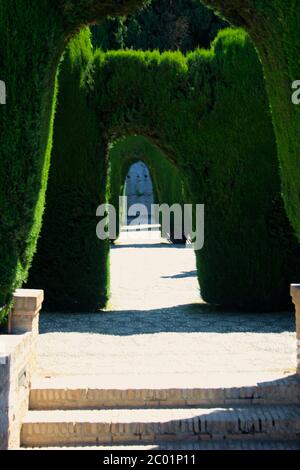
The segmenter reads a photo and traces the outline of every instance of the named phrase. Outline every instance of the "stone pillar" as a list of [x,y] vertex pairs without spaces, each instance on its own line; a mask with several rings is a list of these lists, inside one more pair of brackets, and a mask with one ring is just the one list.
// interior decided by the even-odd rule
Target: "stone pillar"
[[39,327],[39,315],[44,298],[44,292],[41,290],[35,290],[17,289],[13,297],[13,308],[9,320],[9,329],[11,334],[22,334],[30,332],[38,335]]
[[37,356],[36,358],[37,350],[37,344],[39,332],[39,316],[44,298],[44,292],[41,290],[35,290],[19,289],[15,291],[13,298],[13,307],[9,317],[9,333],[13,335],[18,335],[27,333],[31,333],[32,348],[31,365],[30,367],[32,376],[36,368]]
[[0,450],[15,449],[19,448],[20,442],[20,433],[23,420],[28,410],[29,402],[29,396],[32,378],[35,373],[37,361],[37,344],[39,328],[39,314],[41,309],[44,296],[43,291],[37,290],[17,290],[14,295],[12,310],[9,317],[9,335],[0,335]]
[[291,286],[291,294],[294,305],[295,303],[296,313],[296,324],[297,344],[297,374],[300,375],[300,284],[294,284],[292,285]]

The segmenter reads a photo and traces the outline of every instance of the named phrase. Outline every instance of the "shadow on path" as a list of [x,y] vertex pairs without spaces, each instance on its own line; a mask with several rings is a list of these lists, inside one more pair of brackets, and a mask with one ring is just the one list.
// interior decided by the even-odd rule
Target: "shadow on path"
[[192,278],[196,278],[197,276],[197,271],[193,270],[193,271],[186,272],[182,272],[182,273],[170,276],[163,276],[160,278],[165,279],[181,279]]
[[222,334],[235,333],[272,333],[295,332],[295,317],[293,313],[238,313],[225,312],[207,304],[188,304],[165,308],[140,311],[128,310],[81,314],[56,314],[45,313],[41,315],[41,323],[40,328],[41,334],[57,332],[66,333],[70,332],[102,334],[116,336],[127,336],[143,334],[170,333],[218,333]]

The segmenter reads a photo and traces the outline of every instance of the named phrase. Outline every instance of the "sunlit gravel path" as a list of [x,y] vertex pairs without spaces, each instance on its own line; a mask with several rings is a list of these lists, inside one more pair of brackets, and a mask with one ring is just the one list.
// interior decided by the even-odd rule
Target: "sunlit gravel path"
[[39,376],[92,376],[112,384],[135,382],[152,385],[175,385],[183,382],[193,385],[204,383],[240,384],[279,377],[292,373],[295,369],[295,328],[293,313],[279,314],[247,314],[224,312],[203,303],[200,298],[195,265],[195,256],[191,249],[175,247],[154,239],[149,246],[141,237],[132,244],[123,240],[125,244],[114,247],[111,255],[112,297],[108,312],[82,315],[43,314],[41,318],[41,334],[39,340]]

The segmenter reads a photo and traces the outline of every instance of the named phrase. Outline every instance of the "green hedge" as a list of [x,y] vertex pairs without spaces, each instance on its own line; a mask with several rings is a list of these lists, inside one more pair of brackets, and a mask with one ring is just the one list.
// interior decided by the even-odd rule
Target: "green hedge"
[[[56,66],[53,70],[53,63],[58,50],[61,45],[60,40],[63,35],[63,29],[50,2],[43,0],[37,2],[0,0],[0,67],[1,79],[5,81],[7,89],[7,104],[0,107],[0,261],[0,308],[4,305],[9,306],[13,290],[22,285],[27,276],[28,270],[35,248],[37,236],[40,230],[51,150],[53,114],[55,103],[55,80]],[[2,318],[7,312],[8,308],[0,313]]]
[[108,247],[96,238],[96,208],[106,197],[106,181],[105,150],[99,142],[99,133],[98,124],[94,114],[90,112],[87,100],[87,85],[91,80],[93,56],[89,29],[84,29],[71,43],[67,50],[59,81],[59,93],[54,132],[53,155],[47,197],[47,205],[41,238],[38,243],[37,253],[30,274],[28,285],[42,287],[45,291],[45,307],[54,310],[71,311],[94,310],[96,306],[105,306],[108,295],[107,263]]
[[253,40],[259,53],[264,69],[269,101],[271,105],[273,120],[277,142],[283,195],[288,216],[300,240],[300,165],[299,161],[300,149],[300,107],[293,104],[291,99],[293,82],[300,79],[300,43],[299,39],[300,23],[300,6],[298,0],[202,0],[208,5],[219,10],[221,14],[234,24],[245,28]]
[[[144,3],[138,0],[123,0],[103,2],[95,0],[5,0],[0,0],[0,62],[1,78],[7,84],[8,104],[0,107],[0,195],[1,217],[0,244],[0,305],[9,304],[13,290],[21,286],[26,278],[34,251],[41,223],[52,139],[51,134],[54,106],[54,84],[58,62],[67,42],[80,26],[96,21],[100,21],[107,15],[123,15]],[[285,202],[290,218],[300,238],[300,224],[298,214],[300,204],[299,195],[300,167],[298,163],[300,140],[300,108],[291,104],[291,82],[300,78],[300,59],[298,35],[300,12],[296,0],[205,0],[214,7],[219,7],[228,20],[247,29],[254,41],[263,61],[278,145]]]
[[93,44],[104,51],[124,49],[145,50],[158,50],[162,52],[166,50],[180,50],[185,53],[200,47],[209,47],[219,30],[228,25],[198,0],[152,0],[146,7],[127,17],[110,17],[92,28],[93,38]]
[[[59,141],[59,157],[55,157],[59,169],[53,171],[54,175],[63,169],[63,177],[68,188],[63,205],[68,205],[76,192],[72,179],[76,177],[82,186],[82,199],[78,208],[91,222],[88,235],[83,225],[74,233],[74,239],[60,242],[61,230],[49,235],[46,224],[44,229],[45,245],[52,248],[51,257],[62,259],[61,269],[68,273],[63,284],[57,282],[55,294],[58,301],[63,297],[60,291],[72,285],[69,309],[74,309],[74,299],[82,311],[91,308],[90,286],[99,286],[97,293],[104,289],[98,270],[90,270],[86,260],[84,238],[88,237],[91,256],[100,261],[103,256],[103,245],[90,242],[90,236],[95,238],[95,212],[100,200],[106,198],[101,179],[108,169],[109,145],[121,138],[132,135],[141,135],[157,146],[162,154],[175,165],[186,188],[186,202],[206,203],[205,248],[197,254],[198,272],[202,295],[206,301],[233,308],[263,310],[277,310],[289,307],[289,283],[295,281],[300,274],[299,249],[282,206],[274,135],[265,92],[261,67],[253,47],[246,34],[239,30],[228,30],[220,33],[210,51],[199,50],[185,56],[180,53],[170,53],[121,51],[104,53],[97,50],[93,64],[81,73],[86,78],[81,85],[89,91],[84,106],[89,107],[92,120],[97,122],[99,133],[97,143],[89,146],[92,171],[91,178],[99,181],[99,190],[86,199],[84,193],[88,188],[87,159],[81,156],[85,145],[79,132],[73,131],[72,166],[63,164],[63,156],[69,153],[68,144],[69,113],[65,107],[71,104],[72,114],[76,114],[75,95],[69,102],[62,96],[63,110],[58,131],[63,136]],[[48,207],[56,208],[63,201],[58,192],[62,182],[54,177],[49,183],[54,187],[49,192]],[[93,131],[83,130],[86,142],[95,142],[96,135]],[[77,264],[83,267],[86,261],[83,283],[76,269]],[[48,264],[44,262],[36,279],[42,280]],[[79,107],[77,114],[85,122],[88,118],[86,112]],[[79,249],[72,258],[72,244],[81,247],[81,261]],[[49,216],[48,226],[55,227],[55,214]],[[69,226],[69,214],[58,226]],[[62,274],[59,270],[54,279],[61,279]],[[39,259],[48,259],[42,252]],[[83,186],[81,174],[87,179]],[[103,270],[109,265],[102,263]],[[94,302],[94,308],[101,303]]]
[[261,67],[249,38],[240,30],[221,32],[211,51],[196,51],[185,58],[181,53],[111,52],[104,54],[99,52],[96,57],[95,90],[99,120],[103,121],[108,141],[129,133],[139,133],[153,140],[176,165],[180,172],[188,182],[187,187],[195,203],[204,202],[206,206],[206,248],[197,254],[200,284],[203,297],[207,301],[244,309],[273,309],[286,307],[289,302],[289,291],[288,284],[298,277],[298,246],[283,212],[277,166],[275,141],[265,92]]
[[9,309],[13,291],[24,284],[26,280],[40,230],[42,218],[52,142],[52,128],[55,105],[55,79],[60,58],[69,38],[77,32],[79,27],[94,20],[102,21],[107,14],[119,15],[128,13],[144,2],[136,0],[112,0],[104,3],[97,0],[0,0],[0,79],[5,81],[7,89],[7,104],[0,107],[0,301],[0,321],[6,316]]

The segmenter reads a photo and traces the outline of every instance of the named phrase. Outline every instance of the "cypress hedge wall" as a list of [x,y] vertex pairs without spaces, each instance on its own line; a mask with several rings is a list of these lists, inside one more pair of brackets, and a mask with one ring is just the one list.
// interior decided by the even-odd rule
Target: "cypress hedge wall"
[[[51,143],[52,138],[51,134],[55,96],[55,69],[53,70],[56,46],[63,35],[62,25],[57,20],[54,9],[46,0],[37,2],[13,1],[0,0],[0,67],[1,79],[5,81],[7,92],[7,104],[0,107],[0,205],[1,209],[0,230],[0,308],[10,303],[12,293],[15,288],[20,287],[26,278],[31,259],[35,250],[36,239],[40,229],[50,157]],[[8,307],[0,312],[1,318],[6,315]],[[48,11],[46,16],[43,11]]]
[[204,0],[202,1],[224,16],[233,24],[242,27],[248,32],[255,44],[263,65],[269,100],[272,110],[273,121],[277,142],[283,195],[288,216],[300,240],[300,105],[292,104],[292,85],[294,81],[300,80],[300,42],[299,38],[300,26],[300,0]]
[[[13,290],[25,282],[35,248],[41,224],[52,140],[51,132],[55,105],[55,78],[61,54],[70,38],[84,25],[102,20],[107,15],[123,15],[144,4],[142,0],[117,0],[104,2],[95,0],[0,0],[0,60],[1,80],[5,80],[7,88],[7,106],[0,106],[0,193],[1,215],[0,238],[0,304],[1,318],[7,313]],[[300,108],[291,103],[291,82],[300,78],[300,58],[298,37],[300,12],[298,0],[204,0],[219,11],[230,21],[246,29],[255,43],[263,63],[278,145],[284,197],[287,211],[299,238],[300,228],[298,213],[300,206],[299,174],[300,118]],[[3,304],[8,307],[1,311]]]
[[101,243],[96,236],[96,208],[106,197],[107,174],[106,167],[105,149],[99,141],[99,126],[95,116],[88,107],[87,88],[92,78],[93,68],[93,54],[89,29],[84,29],[70,44],[65,55],[64,63],[60,73],[58,102],[55,121],[51,171],[49,177],[46,209],[41,237],[38,243],[37,251],[29,277],[28,286],[44,288],[45,292],[45,307],[52,310],[67,311],[92,311],[97,305],[102,307],[106,304],[108,293],[108,243]]
[[0,107],[0,301],[0,322],[8,314],[13,291],[25,283],[41,227],[52,142],[52,129],[55,106],[55,79],[60,58],[68,41],[82,25],[103,20],[108,14],[119,15],[126,14],[144,3],[140,0],[113,0],[104,2],[96,0],[0,0],[0,79],[6,82],[7,104]]
[[184,57],[181,53],[111,52],[105,54],[97,52],[95,62],[95,90],[99,119],[105,122],[105,139],[112,140],[121,135],[135,133],[142,134],[156,143],[176,166],[187,181],[188,190],[195,203],[206,203],[206,239],[205,248],[197,254],[200,285],[203,298],[209,302],[245,309],[268,309],[285,308],[289,302],[288,284],[298,277],[298,246],[283,212],[280,191],[275,142],[264,85],[261,67],[254,49],[247,36],[240,30],[221,32],[210,51],[197,51]]
[[[85,79],[81,85],[87,89],[86,104],[99,128],[98,145],[92,145],[90,158],[93,162],[93,179],[98,174],[99,192],[81,201],[80,211],[94,223],[96,206],[106,199],[101,184],[105,169],[97,160],[104,162],[107,173],[109,168],[109,145],[119,139],[132,135],[143,136],[158,147],[160,151],[177,169],[186,189],[185,202],[205,203],[206,211],[204,249],[196,253],[201,291],[204,300],[230,308],[262,310],[277,310],[289,307],[289,283],[299,278],[299,248],[284,211],[281,196],[274,134],[265,91],[261,67],[254,49],[246,34],[240,30],[228,30],[220,33],[211,50],[199,50],[185,56],[181,53],[136,52],[132,51],[96,52],[93,64],[87,67],[89,73],[83,72]],[[65,254],[61,251],[57,254],[59,230],[52,246],[52,258],[63,257],[62,269],[69,271],[69,285],[74,283],[80,291],[77,307],[83,311],[91,308],[90,292],[85,291],[87,285],[99,285],[98,292],[104,289],[98,272],[87,269],[83,274],[85,281],[71,271],[77,263],[84,266],[85,252],[83,241],[86,232],[79,229],[74,234],[82,248],[82,264],[78,261],[79,251],[72,261],[72,244],[68,240],[63,242]],[[74,132],[73,164],[64,167],[64,179],[69,179],[68,172],[72,175],[86,174],[86,158],[80,158],[82,151],[78,133]],[[56,207],[60,202],[56,190],[59,186],[54,177],[50,183],[54,187],[49,192],[48,207]],[[69,124],[66,110],[67,102],[63,101],[63,111],[59,128],[63,137]],[[94,244],[94,258],[100,261],[105,246]],[[75,189],[71,190],[64,197],[64,204],[73,199]],[[60,150],[62,157],[67,140],[61,139]],[[57,283],[57,300],[61,297],[58,289],[67,288]],[[63,168],[62,158],[56,158],[56,164]],[[67,310],[74,309],[74,297]],[[55,219],[50,217],[49,224],[55,226]],[[92,237],[96,233],[91,223]],[[42,239],[48,236],[46,227]],[[94,309],[102,302],[94,302]],[[62,226],[69,223],[68,216]],[[102,270],[109,266],[104,262]],[[60,279],[61,273],[57,272],[56,277]],[[39,274],[41,278],[45,265]]]

